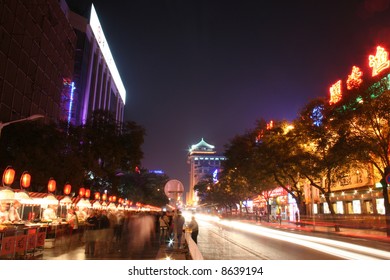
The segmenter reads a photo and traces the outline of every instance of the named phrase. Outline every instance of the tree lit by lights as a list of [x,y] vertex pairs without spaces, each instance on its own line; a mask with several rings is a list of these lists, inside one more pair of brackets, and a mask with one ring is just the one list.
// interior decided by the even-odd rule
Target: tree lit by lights
[[267,123],[267,130],[269,130],[273,128],[274,127],[274,123],[272,119],[271,121]]
[[352,69],[352,71],[350,75],[348,75],[348,78],[346,84],[347,84],[347,88],[348,90],[355,89],[359,88],[362,82],[362,76],[363,74],[359,67],[355,66],[353,66]]
[[375,57],[374,55],[370,55],[369,58],[369,66],[373,68],[372,75],[372,76],[376,76],[377,75],[382,71],[390,67],[390,62],[388,58],[388,52],[383,48],[379,46],[377,46],[377,51]]
[[313,124],[318,127],[322,125],[323,119],[324,117],[322,111],[323,113],[324,106],[322,105],[318,105],[320,106],[316,106],[312,111],[312,115],[311,113],[310,117],[313,121]]
[[342,96],[341,89],[341,80],[338,81],[330,87],[330,99],[329,104],[334,104],[340,101]]

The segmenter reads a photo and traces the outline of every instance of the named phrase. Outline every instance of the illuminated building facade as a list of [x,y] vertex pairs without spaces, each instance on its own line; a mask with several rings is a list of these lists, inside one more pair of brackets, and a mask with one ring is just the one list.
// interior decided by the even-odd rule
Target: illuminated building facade
[[64,105],[62,96],[64,85],[64,79],[69,80],[73,77],[74,53],[76,46],[76,36],[64,13],[64,1],[52,0],[13,0],[11,1],[0,1],[0,16],[1,20],[0,33],[0,121],[5,122],[24,118],[36,114],[41,114],[51,121],[56,121],[62,118]]
[[110,111],[118,122],[123,122],[124,114],[124,107],[126,100],[126,92],[106,39],[96,11],[93,5],[89,4],[88,7],[89,14],[80,14],[80,3],[76,1],[68,1],[69,7],[66,13],[71,24],[77,36],[77,43],[75,57],[74,75],[72,80],[73,84],[66,89],[68,93],[68,100],[72,100],[73,104],[69,104],[66,108],[69,112],[68,118],[73,124],[77,125],[84,124],[93,111],[98,110],[106,110]]
[[202,138],[200,142],[190,147],[188,155],[187,162],[190,166],[189,179],[189,191],[186,198],[186,204],[193,206],[197,205],[198,201],[198,196],[194,190],[194,186],[200,181],[208,176],[212,176],[214,181],[218,180],[218,174],[221,170],[222,166],[222,162],[226,160],[226,156],[218,155],[214,146],[209,144]]

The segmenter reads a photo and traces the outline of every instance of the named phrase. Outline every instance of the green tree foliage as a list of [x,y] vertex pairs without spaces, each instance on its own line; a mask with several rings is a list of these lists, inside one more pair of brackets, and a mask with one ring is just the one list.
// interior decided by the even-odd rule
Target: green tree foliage
[[[298,145],[301,150],[299,157],[299,173],[310,182],[310,185],[318,189],[320,194],[324,196],[329,206],[331,206],[330,197],[334,185],[348,175],[350,170],[358,167],[357,162],[351,156],[354,152],[346,141],[348,136],[349,131],[344,129],[345,127],[341,126],[335,121],[330,112],[332,108],[329,108],[326,100],[322,99],[316,99],[307,104],[302,110],[299,115],[299,119],[294,124],[295,128],[294,130],[295,134],[298,139]],[[313,111],[319,107],[323,108],[323,120],[319,123],[313,120]],[[335,214],[333,207],[328,207],[333,217]],[[339,228],[336,224],[335,228],[337,232]]]
[[117,123],[109,111],[96,111],[84,126],[70,126],[66,123],[59,123],[45,124],[41,121],[15,123],[4,128],[0,140],[0,166],[3,170],[10,165],[14,167],[19,177],[23,171],[29,171],[32,177],[32,183],[30,191],[46,192],[48,179],[52,177],[57,181],[57,193],[62,193],[62,188],[67,181],[73,186],[73,190],[76,194],[81,186],[91,188],[92,192],[97,191],[102,192],[106,190],[115,195],[120,196],[117,188],[120,182],[119,173],[124,172],[131,172],[140,164],[143,154],[141,147],[143,143],[145,130],[134,122]]
[[[31,186],[28,191],[47,192],[47,184],[50,177],[56,178],[57,186],[57,192],[61,191],[67,181],[74,185],[82,183],[84,175],[83,165],[76,154],[72,152],[72,148],[67,145],[67,137],[58,124],[50,124],[46,125],[39,121],[14,124],[9,126],[4,129],[0,140],[1,166],[2,169],[9,165],[13,166],[17,173],[16,175],[19,179],[22,172],[27,171],[32,175]],[[18,187],[19,182],[15,179],[14,187]]]
[[162,207],[169,203],[168,197],[165,195],[164,188],[165,185],[169,180],[168,176],[164,174],[158,174],[150,172],[146,170],[142,170],[139,172],[128,172],[120,176],[120,183],[118,189],[121,194],[126,198],[133,202],[133,204],[139,202],[139,203]]
[[144,129],[140,126],[133,122],[117,123],[115,119],[110,112],[104,111],[96,111],[83,127],[76,130],[78,137],[82,139],[79,147],[86,171],[85,185],[96,191],[102,191],[107,190],[113,193],[117,193],[119,181],[117,174],[120,172],[133,170],[139,165],[143,155],[141,148],[144,140]]
[[387,235],[390,236],[390,208],[388,192],[388,185],[386,181],[386,177],[390,172],[390,106],[389,75],[380,79],[378,78],[374,81],[370,81],[370,86],[362,86],[361,90],[357,90],[350,92],[338,103],[334,105],[333,116],[340,126],[344,126],[349,132],[347,140],[349,146],[355,151],[351,155],[358,161],[367,162],[371,163],[382,178],[381,181],[384,200],[385,212],[387,228]]
[[287,191],[296,201],[302,215],[306,214],[306,210],[303,198],[302,180],[299,175],[300,157],[300,151],[297,138],[292,125],[286,121],[274,121],[272,126],[267,129],[262,126],[258,127],[258,131],[261,131],[261,139],[259,139],[255,150],[256,158],[255,164],[262,178],[258,181],[262,184],[262,189],[267,191],[276,187],[281,187]]

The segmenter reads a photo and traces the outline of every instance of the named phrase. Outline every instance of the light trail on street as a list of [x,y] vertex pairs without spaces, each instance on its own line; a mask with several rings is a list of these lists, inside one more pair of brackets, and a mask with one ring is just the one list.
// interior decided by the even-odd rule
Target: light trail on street
[[[240,255],[242,259],[312,259],[337,259],[360,260],[390,260],[390,252],[341,241],[295,233],[270,228],[259,225],[224,219],[214,216],[196,214],[197,219],[201,226],[200,237],[202,232],[207,239],[207,244],[202,244],[202,239],[200,238],[199,244],[202,254],[206,254],[210,258],[214,258],[210,248],[215,247],[226,251],[225,253],[215,252],[216,257],[227,258],[237,258],[236,254]],[[303,247],[300,250],[297,246]]]

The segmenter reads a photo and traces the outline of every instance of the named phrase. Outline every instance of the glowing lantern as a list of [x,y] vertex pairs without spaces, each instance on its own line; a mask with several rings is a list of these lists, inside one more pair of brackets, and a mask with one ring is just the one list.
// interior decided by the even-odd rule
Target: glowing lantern
[[50,178],[48,184],[48,191],[50,192],[54,192],[56,189],[56,181],[52,178]]
[[22,175],[20,181],[20,186],[24,188],[28,188],[30,186],[31,182],[31,175],[27,172],[25,171]]
[[116,202],[117,197],[115,195],[113,196],[112,197],[112,202]]
[[107,200],[107,195],[105,192],[102,196],[102,200],[104,201]]
[[88,198],[90,197],[90,193],[91,195],[90,189],[85,189],[85,197]]
[[14,180],[15,174],[15,170],[11,167],[7,167],[4,172],[3,175],[2,181],[3,185],[8,186],[12,184]]
[[109,202],[113,201],[112,200],[112,196],[109,196]]
[[85,187],[84,189],[83,187],[79,189],[79,196],[82,197],[85,195]]
[[94,198],[96,199],[94,200],[100,200],[100,193],[99,192],[95,192]]
[[64,187],[64,191],[63,189],[64,194],[69,195],[71,191],[71,185],[68,183],[66,183]]

